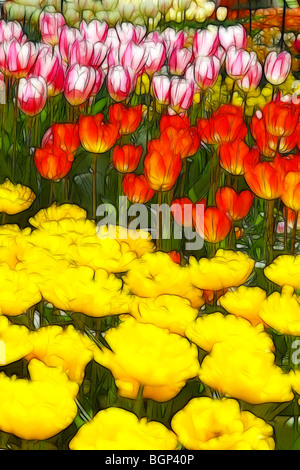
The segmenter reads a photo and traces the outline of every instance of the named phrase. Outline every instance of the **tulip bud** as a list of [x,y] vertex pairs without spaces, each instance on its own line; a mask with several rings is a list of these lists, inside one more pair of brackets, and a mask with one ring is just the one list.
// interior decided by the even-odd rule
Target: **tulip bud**
[[216,17],[218,21],[224,21],[226,19],[228,11],[226,7],[218,7],[216,11]]
[[32,77],[27,79],[25,78],[20,79],[19,83],[18,92],[18,106],[20,110],[29,116],[34,116],[40,113],[44,107],[46,103],[47,97],[47,86],[45,80],[41,77]]
[[291,56],[287,51],[283,51],[278,54],[275,52],[270,52],[266,58],[264,65],[264,70],[265,76],[269,83],[273,85],[280,85],[285,81],[289,74],[291,67]]

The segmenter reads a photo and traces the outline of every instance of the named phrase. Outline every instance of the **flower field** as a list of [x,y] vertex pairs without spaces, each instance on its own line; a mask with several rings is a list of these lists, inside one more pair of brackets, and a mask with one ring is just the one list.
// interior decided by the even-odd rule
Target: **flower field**
[[238,9],[233,1],[219,4],[206,0],[96,1],[17,0],[4,2],[0,24],[0,449],[18,450],[300,450],[300,72],[300,8],[283,5],[270,8]]

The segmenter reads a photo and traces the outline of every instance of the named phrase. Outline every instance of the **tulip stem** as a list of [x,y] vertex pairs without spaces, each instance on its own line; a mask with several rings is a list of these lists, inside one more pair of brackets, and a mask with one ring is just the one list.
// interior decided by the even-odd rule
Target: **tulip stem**
[[93,171],[92,190],[92,215],[94,220],[96,220],[96,216],[97,196],[97,154],[94,154],[93,157]]
[[294,255],[296,251],[296,241],[297,227],[298,215],[298,211],[294,211],[295,215],[294,226],[293,225],[292,239],[291,250],[291,254]]
[[158,251],[159,250],[161,249],[162,227],[162,213],[161,209],[162,201],[162,191],[158,191],[157,218],[157,241],[156,245]]
[[133,411],[139,419],[143,416],[145,411],[144,409],[143,390],[144,388],[141,384],[133,407]]
[[267,202],[266,200],[267,208],[267,232],[266,230],[267,236],[267,242],[268,258],[268,262],[271,262],[273,259],[273,254],[274,236],[274,232],[273,234],[274,228],[274,220],[273,216],[274,210],[275,201],[273,200],[268,200]]
[[15,92],[14,115],[13,132],[13,176],[15,180],[16,170],[16,153],[17,133],[17,111],[18,99],[19,81],[20,80],[16,79]]
[[54,187],[54,182],[52,179],[50,182],[49,200],[49,206],[51,206],[53,201]]
[[287,5],[286,0],[283,0],[283,8],[282,25],[281,34],[280,45],[280,49],[283,50],[284,40],[285,27],[286,9]]
[[181,182],[180,197],[183,197],[184,193],[185,182],[186,178],[187,166],[187,160],[188,159],[184,158],[182,164],[182,177]]

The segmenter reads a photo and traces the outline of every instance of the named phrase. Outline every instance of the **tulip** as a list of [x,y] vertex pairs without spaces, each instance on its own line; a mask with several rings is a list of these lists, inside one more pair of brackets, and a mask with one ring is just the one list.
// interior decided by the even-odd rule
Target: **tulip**
[[[162,133],[160,139],[162,143],[167,141],[167,145],[172,149],[172,151],[180,156],[182,160],[183,160],[194,155],[197,151],[200,145],[200,140],[197,129],[195,126],[177,129],[169,125]],[[177,117],[176,113],[174,116],[168,116],[171,117]],[[186,162],[183,163],[186,165]]]
[[233,45],[236,49],[242,49],[246,48],[247,42],[247,34],[245,28],[240,24],[236,24],[238,25],[233,25],[226,28],[222,26],[219,27],[218,33],[219,41],[221,45],[226,51]]
[[170,252],[168,252],[168,254],[173,262],[177,263],[178,264],[182,263],[181,262],[181,253],[174,250]]
[[48,84],[48,96],[50,96],[54,97],[63,92],[64,88],[65,76],[66,68],[63,63],[62,63],[58,65],[58,66],[56,74],[52,82]]
[[136,44],[140,44],[143,40],[145,37],[147,33],[147,28],[144,26],[139,25],[135,25],[135,32],[134,37],[133,39]]
[[160,105],[168,105],[170,101],[170,92],[171,82],[168,76],[162,75],[154,75],[152,80],[152,84],[153,92],[155,98]]
[[136,131],[142,119],[143,115],[143,110],[141,105],[126,107],[120,103],[116,103],[109,107],[109,121],[115,125],[119,129],[119,133],[121,136],[130,134]]
[[69,46],[68,53],[68,63],[70,66],[76,64],[87,66],[90,66],[92,63],[94,52],[94,48],[92,43],[84,39],[77,39]]
[[291,209],[296,212],[300,212],[300,175],[298,171],[289,171],[285,176],[283,182],[283,190],[281,198],[286,207]]
[[141,156],[143,151],[143,147],[141,145],[137,146],[132,145],[124,145],[122,146],[116,145],[113,151],[112,157],[112,161],[116,170],[122,173],[130,173],[135,171],[140,161]]
[[93,47],[93,56],[91,60],[90,65],[97,69],[102,65],[105,60],[106,59],[108,50],[106,45],[100,42],[97,42]]
[[113,124],[104,122],[104,115],[100,113],[93,116],[80,116],[79,121],[79,135],[80,141],[83,147],[89,152],[97,154],[98,153],[104,153],[111,149],[116,142],[119,136],[118,128]]
[[273,85],[279,85],[283,83],[287,78],[289,74],[291,67],[291,56],[287,51],[283,51],[278,54],[275,52],[270,52],[267,56],[264,65],[264,70],[265,76],[269,83]]
[[192,53],[189,49],[185,48],[179,49],[180,48],[175,48],[171,54],[169,58],[168,64],[169,66],[169,70],[172,75],[182,75],[186,69],[188,65],[192,60]]
[[217,190],[216,195],[216,205],[220,210],[224,212],[229,216],[232,221],[237,221],[245,218],[249,211],[253,202],[254,196],[250,191],[246,190],[242,191],[239,193],[235,192],[233,188],[227,187],[222,187]]
[[184,47],[185,39],[185,34],[182,30],[178,32],[176,32],[172,27],[171,29],[170,27],[165,29],[161,35],[161,37],[165,45],[168,59],[175,48],[182,48]]
[[117,50],[120,46],[120,40],[117,33],[115,28],[109,28],[107,34],[107,36],[105,40],[105,44],[108,49],[112,49]]
[[27,79],[25,78],[20,79],[19,83],[18,92],[18,106],[21,111],[29,116],[34,116],[40,113],[44,107],[46,103],[47,97],[47,86],[45,80],[41,77],[32,77]]
[[40,76],[44,78],[48,86],[54,81],[56,76],[58,72],[59,66],[61,66],[61,62],[60,55],[50,46],[46,46],[41,49],[38,55],[34,65],[30,73],[31,76],[35,76],[39,77]]
[[220,166],[224,169],[229,173],[233,175],[240,175],[244,174],[244,160],[247,156],[250,150],[246,143],[242,139],[237,138],[231,142],[221,144],[219,147],[219,151],[218,154]]
[[74,153],[78,149],[80,145],[79,134],[79,128],[78,124],[70,123],[62,123],[60,124],[54,124],[47,130],[42,139],[41,147],[44,148],[53,147],[59,148],[64,151],[68,153]]
[[21,44],[15,38],[9,42],[4,42],[0,44],[0,69],[5,75],[19,79],[25,77],[29,73],[33,66],[38,55],[38,51],[34,43],[29,41]]
[[221,65],[220,61],[214,56],[210,56],[206,57],[198,57],[195,61],[194,70],[194,74],[197,85],[203,90],[205,90],[214,85],[216,81],[220,71]]
[[159,41],[156,43],[153,41],[145,41],[144,44],[145,50],[147,55],[147,59],[145,63],[144,70],[148,75],[152,76],[155,72],[160,71],[166,59],[166,52],[165,47],[163,43]]
[[182,165],[182,161],[180,157],[172,152],[170,148],[159,145],[157,150],[149,151],[148,152],[144,160],[144,170],[145,176],[151,188],[156,191],[168,191],[173,187],[181,171]]
[[263,118],[267,131],[271,134],[277,137],[286,137],[291,135],[295,130],[299,122],[300,108],[292,103],[287,103],[280,101],[275,101],[265,104],[262,112],[263,114]]
[[247,73],[250,68],[256,61],[256,54],[252,52],[250,53],[243,49],[236,49],[233,45],[228,49],[225,62],[226,66],[226,72],[233,80],[240,79]]
[[206,241],[213,244],[217,243],[225,239],[229,233],[232,226],[231,220],[229,218],[225,213],[216,207],[209,207],[204,210],[204,214],[203,223],[196,223],[197,210],[197,206],[196,204],[193,214],[193,222],[197,232],[199,236],[203,238]]
[[258,87],[261,80],[263,70],[261,64],[257,61],[252,65],[250,67],[244,76],[239,80],[237,80],[237,83],[241,90],[247,93],[250,91],[254,90]]
[[138,204],[143,204],[148,202],[154,196],[155,192],[153,189],[151,189],[144,175],[138,175],[131,173],[124,176],[122,185],[124,194],[128,199],[131,203]]
[[93,97],[97,95],[102,87],[103,84],[105,79],[105,74],[100,67],[99,69],[95,69],[95,82],[93,88],[91,92],[91,97]]
[[192,104],[195,91],[193,82],[185,79],[177,77],[173,77],[171,80],[170,89],[170,105],[173,110],[178,113],[184,112],[188,110]]
[[108,31],[108,27],[107,23],[103,21],[101,22],[97,20],[93,20],[88,23],[88,24],[83,20],[80,24],[80,30],[81,34],[84,39],[89,41],[93,44],[99,42],[103,43],[106,39]]
[[120,41],[121,44],[126,44],[130,42],[130,41],[134,41],[135,37],[135,28],[133,24],[131,23],[125,22],[119,23],[119,21],[116,25],[116,32]]
[[224,21],[226,19],[228,12],[227,8],[225,7],[218,7],[216,11],[216,17],[218,21]]
[[211,55],[215,53],[219,44],[218,32],[218,28],[214,26],[210,26],[209,28],[201,30],[197,30],[194,36],[193,43],[193,52],[196,58],[199,57],[205,57]]
[[233,142],[236,138],[244,139],[248,133],[248,129],[244,122],[242,109],[239,107],[231,105],[221,105],[218,110],[213,113],[211,118],[207,119],[199,119],[197,122],[198,129],[200,137],[205,143],[216,145],[227,142]]
[[92,67],[82,66],[75,64],[68,68],[65,78],[64,93],[65,97],[69,103],[73,106],[77,106],[82,104],[86,102],[89,98],[93,89],[95,82],[96,76],[95,71]]
[[60,13],[49,13],[42,11],[39,18],[39,24],[41,35],[42,41],[49,44],[53,46],[59,43],[59,39],[60,34],[62,27],[66,24],[64,16]]
[[257,150],[253,149],[244,160],[245,179],[252,192],[262,199],[271,200],[276,199],[282,196],[283,189],[282,185],[283,175],[283,169],[278,163],[278,161],[271,162],[259,161],[259,155]]
[[171,208],[174,219],[177,224],[184,227],[189,227],[190,229],[193,225],[193,209],[194,205],[190,199],[186,197],[181,197],[183,198],[174,199],[171,205]]
[[118,65],[116,66],[110,67],[106,78],[107,91],[113,100],[119,102],[125,100],[130,94],[133,90],[135,86],[135,78],[133,73],[127,68]]
[[134,73],[139,75],[142,71],[147,59],[146,51],[145,47],[141,45],[137,45],[132,41],[128,42],[130,43],[121,44],[120,48],[119,53],[121,64],[124,68],[128,68],[132,69]]
[[66,25],[62,27],[61,32],[59,38],[59,50],[63,61],[68,62],[69,56],[69,49],[71,48],[75,41],[82,38],[79,30],[75,28],[70,28]]
[[68,153],[63,151],[53,146],[42,149],[44,148],[39,148],[35,151],[34,160],[36,167],[38,171],[42,177],[53,181],[57,181],[65,177],[69,172],[72,166],[74,158],[73,154]]
[[0,21],[0,43],[6,41],[8,42],[14,39],[15,39],[20,42],[22,41],[24,35],[21,24],[15,21],[10,21],[6,22],[3,18]]

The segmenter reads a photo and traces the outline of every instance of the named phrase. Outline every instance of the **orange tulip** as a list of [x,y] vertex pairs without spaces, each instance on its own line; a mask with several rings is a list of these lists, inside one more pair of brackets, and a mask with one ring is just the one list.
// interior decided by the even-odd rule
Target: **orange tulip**
[[259,154],[257,150],[253,149],[245,160],[244,168],[245,166],[245,179],[252,192],[256,194],[259,197],[268,200],[276,199],[281,197],[283,189],[282,185],[282,181],[284,174],[283,168],[278,159],[271,162],[259,161]]
[[285,176],[283,183],[283,192],[281,198],[284,204],[289,208],[297,212],[300,211],[300,172],[289,171]]
[[148,144],[148,152],[144,160],[144,168],[145,176],[151,188],[156,191],[168,191],[173,187],[181,171],[182,165],[182,161],[179,155],[174,153],[170,147],[169,144],[159,139],[155,139]]
[[143,115],[143,110],[142,105],[127,107],[120,103],[116,103],[109,107],[109,121],[117,127],[119,127],[119,135],[127,135],[135,132],[139,125],[142,119]]
[[80,116],[79,121],[79,135],[80,141],[82,145],[88,152],[95,153],[104,153],[113,147],[119,137],[119,133],[118,128],[115,124],[109,123],[104,122],[104,115],[100,113],[94,116]]
[[207,119],[199,119],[197,122],[198,130],[200,138],[206,143],[218,145],[225,142],[231,142],[238,138],[243,139],[247,136],[248,131],[243,119],[243,112],[241,107],[223,104],[218,110],[213,113],[211,118]]
[[138,175],[131,173],[124,176],[122,185],[124,194],[128,199],[131,203],[138,204],[143,204],[149,201],[154,196],[155,192],[153,189],[151,189],[144,175]]
[[114,166],[119,172],[124,173],[130,173],[136,170],[140,160],[143,150],[143,146],[135,146],[130,144],[128,145],[124,145],[122,146],[116,145],[113,151],[112,159]]
[[173,149],[174,153],[178,154],[182,159],[193,156],[197,151],[200,144],[200,140],[197,128],[194,126],[186,128],[178,129],[172,127],[168,127],[162,132],[161,136],[161,140],[165,139],[169,141],[169,146]]
[[181,263],[181,256],[180,252],[174,251],[170,251],[172,252],[168,252],[169,257],[176,263],[179,264]]
[[244,159],[248,154],[250,150],[246,143],[242,139],[237,139],[231,142],[224,143],[219,146],[218,153],[219,158],[220,166],[224,169],[229,173],[233,175],[240,175],[244,174]]
[[204,214],[203,229],[203,233],[200,226],[202,224],[196,224],[195,217],[197,212],[197,208],[195,207],[193,214],[194,225],[200,237],[204,238],[204,240],[210,243],[217,243],[225,239],[229,233],[232,225],[231,221],[227,215],[217,207],[209,207],[205,209]]
[[59,180],[65,177],[69,172],[72,166],[74,158],[73,154],[66,152],[62,150],[58,147],[53,146],[49,146],[45,148],[39,148],[35,151],[34,160],[37,169],[41,176],[47,179],[55,181]]
[[77,123],[57,123],[48,128],[46,132],[43,137],[41,146],[44,148],[54,145],[67,152],[72,153],[76,151],[80,145],[79,134],[79,127]]
[[266,128],[269,133],[277,137],[286,137],[291,135],[295,130],[299,121],[300,108],[292,103],[284,102],[277,100],[266,104],[263,109],[263,118],[265,122]]
[[233,188],[227,187],[222,187],[217,190],[216,195],[216,204],[219,209],[224,212],[229,216],[231,220],[236,221],[243,219],[248,213],[251,207],[254,197],[254,196],[249,190],[245,190],[239,193],[235,192]]

